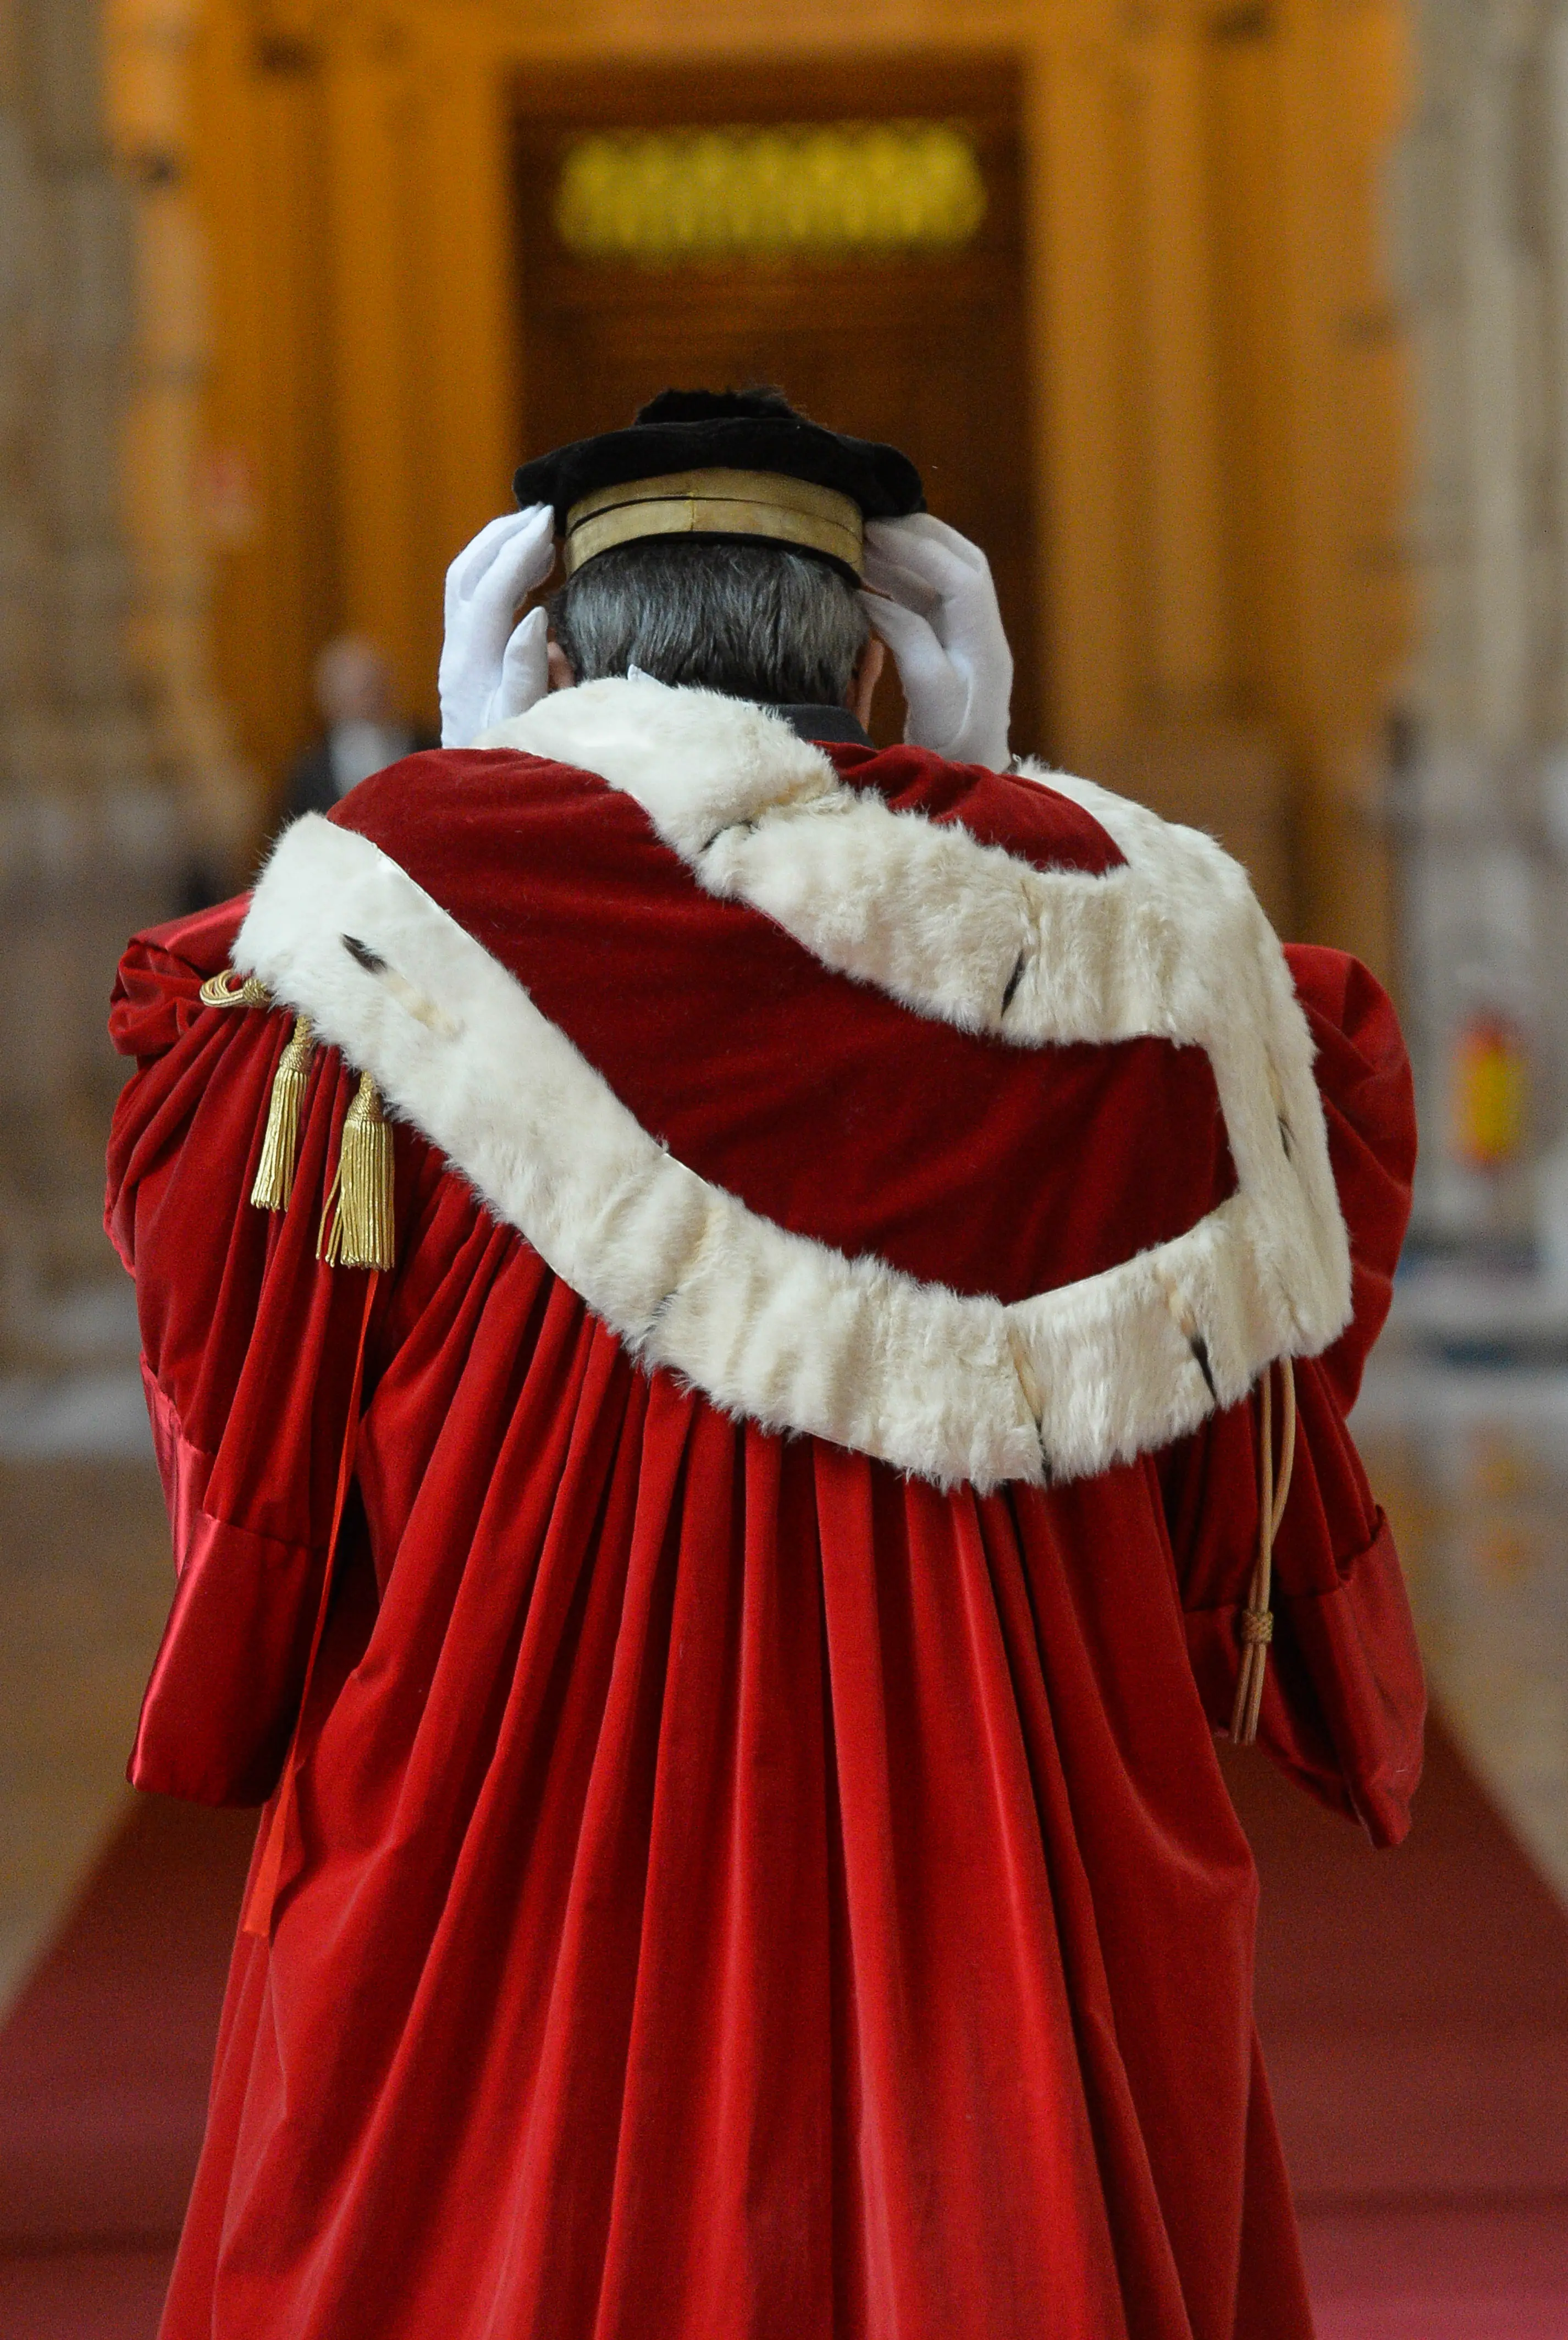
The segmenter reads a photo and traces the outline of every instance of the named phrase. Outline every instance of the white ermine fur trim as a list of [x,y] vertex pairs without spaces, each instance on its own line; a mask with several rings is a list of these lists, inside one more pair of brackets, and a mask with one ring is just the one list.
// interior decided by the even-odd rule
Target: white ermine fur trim
[[[1047,776],[1098,818],[1127,859],[1105,877],[1045,871],[841,784],[827,758],[764,709],[639,679],[599,683],[552,695],[485,739],[590,770],[634,798],[708,891],[762,909],[828,966],[886,990],[917,1012],[1024,1046],[1156,1036],[1206,1047],[1214,1067],[1237,1176],[1238,1192],[1186,1234],[1086,1281],[1013,1304],[958,1294],[781,1229],[674,1160],[640,1125],[519,982],[376,846],[313,815],[284,834],[258,887],[233,955],[378,1086],[640,1358],[676,1370],[726,1410],[779,1431],[812,1433],[943,1484],[1079,1477],[1166,1443],[1242,1396],[1271,1358],[1321,1351],[1348,1320],[1349,1265],[1305,1026],[1285,963],[1242,871],[1211,841],[1082,782]],[[348,935],[386,964],[378,975],[344,948]]]

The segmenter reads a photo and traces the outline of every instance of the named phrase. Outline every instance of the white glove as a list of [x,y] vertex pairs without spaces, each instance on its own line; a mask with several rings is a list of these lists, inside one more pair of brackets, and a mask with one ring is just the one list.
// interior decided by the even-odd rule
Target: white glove
[[875,590],[861,595],[873,628],[891,650],[907,702],[906,739],[953,760],[1002,771],[1009,762],[1008,721],[1013,667],[987,558],[976,546],[930,514],[917,514],[899,520],[867,523],[865,582]]
[[523,712],[543,697],[547,689],[547,614],[538,607],[513,627],[517,605],[549,576],[555,561],[552,508],[537,504],[490,522],[453,560],[445,575],[445,632],[438,674],[442,747],[466,747],[493,725]]

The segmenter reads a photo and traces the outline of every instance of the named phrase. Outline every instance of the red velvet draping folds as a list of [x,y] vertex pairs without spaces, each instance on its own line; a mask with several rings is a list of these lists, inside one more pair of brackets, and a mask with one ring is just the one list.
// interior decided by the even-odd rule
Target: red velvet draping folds
[[[1309,2340],[1310,2317],[1250,2011],[1255,1878],[1212,1751],[1256,1527],[1252,1414],[1239,1407],[1166,1453],[1067,1488],[943,1494],[845,1451],[731,1423],[664,1373],[643,1374],[514,1231],[497,1225],[414,1131],[396,1132],[399,1264],[372,1317],[354,1505],[305,1715],[273,1941],[237,1948],[203,2156],[164,2328],[164,2340]],[[493,757],[419,761],[346,809],[439,893],[434,838],[454,764],[471,780],[452,861],[491,868],[505,957],[619,1086],[657,1086],[658,1126],[679,1153],[798,1224],[957,1263],[952,1282],[1044,1284],[1136,1228],[1206,1209],[1231,1180],[1203,1063],[1152,1042],[1113,1066],[949,1036],[818,969],[762,919],[699,897],[637,816],[582,776]],[[311,1076],[295,1205],[276,1221],[245,1201],[284,1018],[194,1006],[233,934],[236,907],[136,946],[123,972],[115,1035],[143,1063],[121,1108],[111,1165],[111,1228],[133,1264],[184,1568],[137,1751],[144,1783],[242,1796],[292,1722],[331,1510],[363,1279],[313,1260],[325,1163],[350,1076],[324,1053]],[[1407,1075],[1385,1001],[1350,963],[1319,953],[1294,962],[1314,1030],[1357,1269],[1357,1324],[1302,1381],[1302,1454],[1278,1556],[1280,1623],[1263,1731],[1277,1760],[1387,1838],[1401,1831],[1420,1738],[1420,1684],[1396,1566],[1343,1422],[1397,1254],[1411,1169]],[[948,813],[1048,858],[1053,798],[846,750],[856,781]],[[1105,1146],[1099,1216],[1053,1165],[1073,1130]],[[1070,808],[1059,816],[1063,857],[1098,850]],[[615,917],[587,884],[600,832]],[[770,984],[812,1020],[769,1012]],[[795,1105],[812,1142],[784,1145]]]

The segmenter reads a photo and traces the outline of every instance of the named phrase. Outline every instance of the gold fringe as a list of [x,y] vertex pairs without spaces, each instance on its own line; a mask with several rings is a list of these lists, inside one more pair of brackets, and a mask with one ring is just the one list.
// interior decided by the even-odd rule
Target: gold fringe
[[1247,1602],[1241,1616],[1242,1653],[1231,1722],[1231,1738],[1237,1745],[1255,1742],[1274,1621],[1270,1604],[1274,1546],[1288,1499],[1295,1460],[1296,1410],[1293,1364],[1288,1357],[1281,1361],[1283,1375],[1283,1415],[1282,1449],[1276,1475],[1273,1446],[1272,1394],[1274,1365],[1266,1366],[1260,1391],[1259,1542]]
[[271,1006],[271,996],[264,984],[255,976],[238,977],[233,968],[226,968],[203,981],[200,987],[199,999],[205,1006],[250,1007],[254,1006]]
[[330,1264],[389,1270],[394,1264],[392,1134],[382,1115],[380,1097],[371,1075],[364,1073],[346,1115],[341,1138],[338,1164],[323,1207],[316,1255]]
[[282,1054],[273,1079],[263,1141],[251,1197],[253,1206],[272,1212],[286,1212],[293,1187],[302,1113],[315,1037],[308,1016],[301,1015],[295,1021],[293,1035]]

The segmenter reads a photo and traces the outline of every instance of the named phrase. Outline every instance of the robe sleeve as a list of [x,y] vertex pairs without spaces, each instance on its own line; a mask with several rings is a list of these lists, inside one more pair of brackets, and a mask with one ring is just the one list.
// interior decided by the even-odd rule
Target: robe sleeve
[[[1364,967],[1338,952],[1293,946],[1286,954],[1313,1035],[1335,1182],[1348,1231],[1353,1266],[1353,1319],[1326,1353],[1295,1365],[1299,1416],[1295,1469],[1273,1559],[1275,1629],[1257,1736],[1285,1771],[1330,1807],[1359,1818],[1376,1844],[1397,1843],[1408,1829],[1410,1800],[1420,1773],[1425,1704],[1422,1668],[1401,1572],[1387,1522],[1374,1499],[1347,1425],[1367,1356],[1386,1316],[1410,1204],[1416,1142],[1409,1064],[1390,1001]],[[1228,1728],[1240,1652],[1240,1612],[1245,1602],[1258,1532],[1256,1400],[1226,1411],[1168,1451],[1160,1465],[1195,1674],[1212,1724]]]
[[286,1215],[263,1212],[249,1202],[277,1061],[293,1026],[284,1013],[200,1005],[200,981],[223,966],[244,906],[241,902],[135,940],[121,964],[110,1026],[117,1047],[138,1063],[116,1110],[110,1145],[106,1228],[136,1281],[144,1384],[172,1527],[176,1584],[169,1619],[144,1700],[129,1774],[134,1785],[213,1804],[263,1802],[275,1785],[297,1712],[318,1609],[366,1301],[378,1300],[364,1272],[322,1266],[314,1248],[327,1165],[354,1083],[334,1052],[317,1051],[304,1102],[293,1202]]

